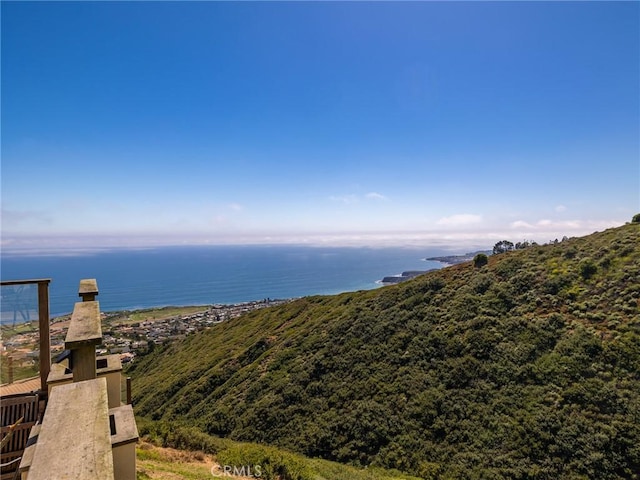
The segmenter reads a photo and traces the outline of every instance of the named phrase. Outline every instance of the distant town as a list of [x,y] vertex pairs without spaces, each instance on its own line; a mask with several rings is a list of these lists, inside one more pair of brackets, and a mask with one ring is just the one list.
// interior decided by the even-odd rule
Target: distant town
[[[137,355],[145,353],[156,346],[181,339],[196,332],[210,328],[216,324],[238,317],[248,312],[289,302],[291,299],[264,299],[264,300],[232,304],[220,304],[198,307],[169,307],[130,311],[102,312],[103,343],[97,347],[97,355],[120,354],[122,363],[131,363]],[[24,331],[6,337],[0,340],[0,350],[3,356],[10,355],[12,363],[15,367],[36,364],[39,356],[37,321],[29,328],[25,326]],[[69,324],[70,314],[52,319],[50,329],[52,354],[56,355],[64,352],[64,341]]]

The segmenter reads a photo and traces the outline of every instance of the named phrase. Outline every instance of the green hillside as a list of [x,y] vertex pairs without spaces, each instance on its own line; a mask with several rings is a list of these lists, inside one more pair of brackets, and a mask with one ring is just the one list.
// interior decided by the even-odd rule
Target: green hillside
[[428,273],[400,284],[369,291],[306,298],[275,308],[261,310],[222,324],[141,358],[132,371],[137,414],[154,421],[177,420],[208,434],[239,440],[275,445],[310,457],[395,469],[420,478],[465,479],[591,479],[640,478],[640,224],[635,223],[576,239],[491,256],[487,266],[477,267],[471,262]]

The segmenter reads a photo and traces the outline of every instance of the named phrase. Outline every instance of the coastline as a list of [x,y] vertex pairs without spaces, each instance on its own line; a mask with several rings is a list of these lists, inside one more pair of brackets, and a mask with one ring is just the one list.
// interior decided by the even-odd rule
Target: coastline
[[[432,257],[424,258],[423,261],[437,262],[442,265],[440,268],[444,268],[455,265],[471,261],[479,253],[483,253],[489,255],[493,252],[489,251],[477,251],[463,254]],[[384,286],[387,285],[391,285],[403,282],[434,270],[440,270],[436,268],[434,269],[405,271],[398,275],[390,275],[385,277],[377,282]]]

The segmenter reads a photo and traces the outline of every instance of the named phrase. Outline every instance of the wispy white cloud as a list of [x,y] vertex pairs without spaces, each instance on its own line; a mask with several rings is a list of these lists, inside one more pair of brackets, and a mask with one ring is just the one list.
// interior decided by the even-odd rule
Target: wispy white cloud
[[41,228],[50,226],[53,222],[50,214],[44,211],[26,210],[14,210],[3,208],[0,213],[0,219],[4,230],[9,230],[27,228],[34,226]]
[[564,212],[568,209],[567,208],[565,205],[558,205],[555,207],[555,211],[559,213]]
[[236,212],[244,210],[244,208],[241,204],[235,203],[230,203],[228,206],[229,209]]
[[461,227],[473,225],[476,225],[482,221],[482,216],[473,214],[457,214],[451,216],[440,218],[436,223],[437,225],[449,227]]
[[573,229],[582,227],[582,222],[579,220],[567,220],[557,221],[546,219],[540,220],[536,224],[537,227],[550,228],[566,228]]
[[[575,229],[579,229],[587,227],[590,223],[593,224],[593,222],[586,222],[578,220],[573,220],[555,221],[548,219],[541,219],[534,223],[531,223],[521,220],[510,223],[510,227],[516,229],[534,229],[545,230],[558,228]],[[603,222],[607,227],[616,224],[616,222]]]
[[509,227],[513,235],[523,235],[536,238],[540,241],[544,241],[554,237],[569,235],[576,236],[580,236],[618,226],[624,223],[619,220],[559,220],[541,219],[534,222],[519,220],[510,223]]
[[330,200],[334,202],[342,203],[347,204],[353,204],[359,202],[359,199],[357,195],[353,194],[346,194],[348,195],[344,195],[330,196],[329,199]]
[[347,204],[354,204],[358,203],[362,201],[385,201],[389,198],[380,193],[376,192],[370,192],[363,195],[356,194],[334,195],[330,196],[329,200],[336,202]]
[[527,222],[520,220],[510,223],[510,227],[515,229],[526,228],[534,228],[534,225],[531,224]]
[[385,196],[377,192],[370,192],[365,195],[365,196],[367,199],[376,200],[386,200],[389,199]]

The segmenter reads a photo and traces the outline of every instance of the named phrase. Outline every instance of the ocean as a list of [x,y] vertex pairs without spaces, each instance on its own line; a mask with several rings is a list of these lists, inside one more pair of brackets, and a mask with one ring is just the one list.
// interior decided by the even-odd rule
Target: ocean
[[[335,294],[343,292],[378,288],[383,277],[409,270],[425,270],[441,268],[442,264],[423,259],[444,254],[442,250],[423,248],[318,247],[281,245],[277,246],[193,246],[134,249],[116,249],[90,252],[37,255],[13,254],[3,251],[0,260],[0,273],[2,280],[50,278],[50,312],[52,317],[70,313],[78,299],[78,284],[82,278],[95,278],[98,282],[100,307],[102,312],[170,306],[228,304],[259,300],[293,298],[319,294]],[[26,321],[25,314],[16,308],[18,295],[24,304],[36,305],[36,288],[16,292],[15,288],[6,286],[2,288],[1,322]]]

